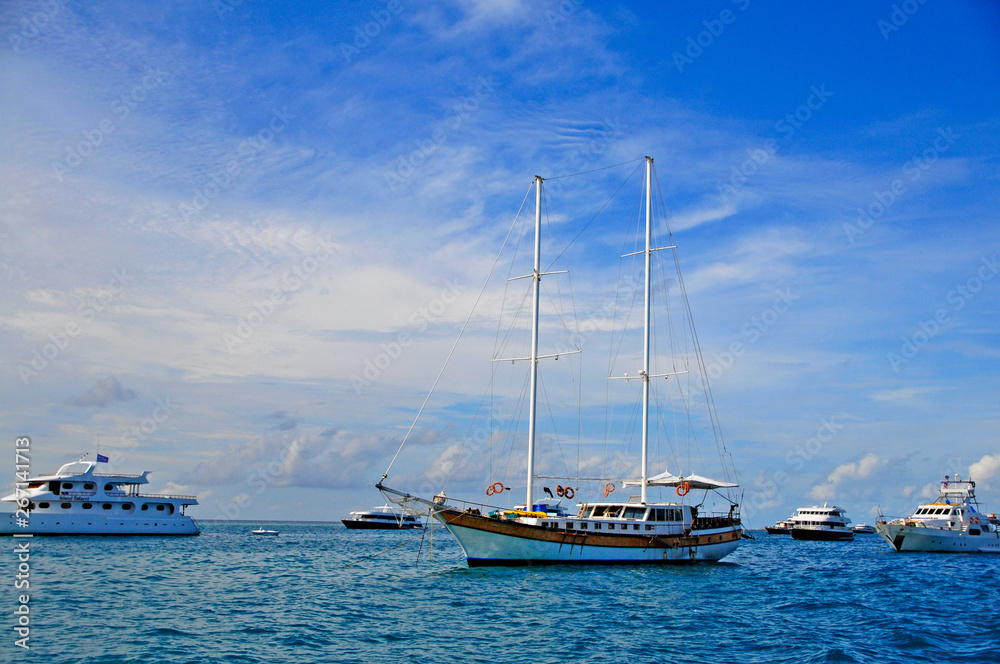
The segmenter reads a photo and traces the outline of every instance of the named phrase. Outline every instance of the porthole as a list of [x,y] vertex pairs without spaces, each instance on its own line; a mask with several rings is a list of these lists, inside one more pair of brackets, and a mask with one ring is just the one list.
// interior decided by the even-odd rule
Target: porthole
[[67,482],[62,484],[62,489],[66,490],[71,489],[74,487],[73,483],[72,483]]
[[71,508],[71,504],[67,502],[64,502],[60,504],[60,507],[63,509],[69,509]]
[[141,511],[147,511],[149,508],[148,504],[143,504],[141,508]]
[[84,484],[84,490],[90,491],[94,490],[96,485],[92,483],[89,482]]
[[110,483],[109,483],[104,486],[104,491],[109,492],[113,490],[114,489],[114,485]]
[[82,508],[85,510],[89,510],[93,508],[92,504],[88,502],[82,504]]
[[102,503],[102,509],[106,510],[110,510],[112,509],[112,505],[108,503],[104,503],[103,505]]
[[50,504],[51,503],[45,502],[40,502],[37,506],[41,509],[45,509],[49,508]]
[[122,504],[122,509],[125,511],[129,511],[133,510],[134,506],[132,503],[127,502]]
[[161,504],[156,506],[157,511],[164,511],[165,507]]

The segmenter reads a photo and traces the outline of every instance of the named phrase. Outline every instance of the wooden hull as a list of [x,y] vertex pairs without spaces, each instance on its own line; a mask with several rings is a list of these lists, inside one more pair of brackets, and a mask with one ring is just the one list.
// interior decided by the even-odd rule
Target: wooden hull
[[736,550],[741,541],[742,529],[737,521],[729,525],[693,532],[686,536],[631,533],[612,534],[561,530],[518,521],[494,519],[445,507],[434,514],[456,538],[465,553],[469,566],[511,566],[561,564],[598,564],[689,563],[718,561]]

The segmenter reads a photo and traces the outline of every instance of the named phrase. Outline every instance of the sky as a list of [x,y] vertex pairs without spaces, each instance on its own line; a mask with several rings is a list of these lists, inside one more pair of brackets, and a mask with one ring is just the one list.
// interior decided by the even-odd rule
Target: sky
[[[627,3],[484,1],[279,3],[232,0],[158,3],[45,1],[0,3],[0,448],[8,444],[12,482],[14,439],[30,436],[32,471],[45,473],[100,448],[117,472],[152,471],[152,489],[199,496],[194,518],[332,520],[382,502],[375,488],[448,356],[536,173],[547,178],[615,167],[549,184],[546,200],[551,239],[564,248],[645,155],[653,155],[726,442],[743,487],[744,516],[756,528],[823,500],[843,506],[855,523],[910,512],[946,474],[972,474],[986,507],[1000,507],[1000,223],[1000,4],[983,1],[840,2],[799,5],[742,0],[695,3]],[[391,485],[478,498],[495,460],[479,446],[461,444],[489,380],[496,327],[475,319],[392,470]],[[610,295],[622,230],[604,215],[566,255],[578,313],[591,319]],[[604,407],[608,341],[603,330],[582,342],[580,385],[575,391],[588,415],[577,438],[599,441],[606,431],[589,413]],[[476,309],[499,302],[491,290]]]

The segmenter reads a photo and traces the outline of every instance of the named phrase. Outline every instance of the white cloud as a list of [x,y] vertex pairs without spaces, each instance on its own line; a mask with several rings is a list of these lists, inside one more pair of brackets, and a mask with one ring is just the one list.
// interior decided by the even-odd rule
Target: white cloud
[[873,453],[869,453],[857,463],[850,462],[839,466],[827,477],[826,483],[814,487],[810,493],[811,497],[817,500],[827,500],[836,498],[836,492],[843,483],[866,478],[886,462]]
[[970,465],[969,470],[969,477],[988,488],[991,488],[992,482],[1000,473],[1000,454],[984,455],[979,461]]

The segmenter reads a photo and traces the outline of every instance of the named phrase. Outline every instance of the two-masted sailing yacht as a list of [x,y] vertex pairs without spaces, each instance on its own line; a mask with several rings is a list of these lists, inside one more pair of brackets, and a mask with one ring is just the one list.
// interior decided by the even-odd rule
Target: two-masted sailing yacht
[[[529,362],[526,495],[524,504],[511,509],[446,498],[443,492],[432,499],[421,498],[386,486],[387,472],[376,486],[390,500],[408,509],[428,511],[456,537],[471,566],[582,563],[682,563],[720,560],[738,548],[742,535],[738,498],[734,499],[737,483],[712,479],[698,474],[649,473],[650,401],[651,380],[675,380],[687,370],[653,374],[651,367],[651,260],[656,251],[676,250],[676,246],[654,247],[652,241],[652,157],[645,157],[645,247],[634,254],[644,256],[644,314],[642,364],[637,374],[611,377],[635,381],[641,385],[641,476],[636,480],[621,482],[622,487],[638,486],[638,493],[621,500],[608,499],[616,484],[603,484],[604,500],[577,503],[575,511],[564,507],[561,498],[574,499],[575,488],[558,486],[559,497],[541,497],[535,457],[538,387],[538,361],[551,355],[539,355],[539,292],[541,279],[549,273],[541,271],[541,218],[543,177],[535,176],[534,270],[525,277],[533,280],[532,295],[530,355],[523,359]],[[709,493],[720,499],[728,511],[702,513]],[[703,377],[706,369],[696,343],[693,354]],[[666,500],[652,500],[651,490],[670,492]],[[712,409],[712,430],[719,426]],[[677,281],[686,299],[683,282]],[[707,393],[707,378],[701,382]],[[712,397],[706,395],[710,410]]]

